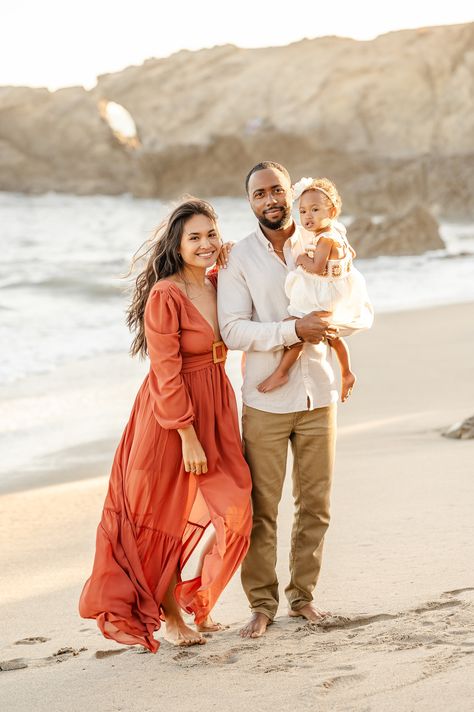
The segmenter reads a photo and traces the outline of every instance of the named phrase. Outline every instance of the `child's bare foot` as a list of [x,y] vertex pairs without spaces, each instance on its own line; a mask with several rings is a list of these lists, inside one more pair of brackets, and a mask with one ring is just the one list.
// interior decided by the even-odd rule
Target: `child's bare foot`
[[166,630],[164,636],[163,636],[166,641],[176,646],[188,646],[197,644],[201,645],[206,643],[206,640],[199,634],[186,625],[182,619],[174,618],[166,618]]
[[341,398],[342,402],[345,402],[351,394],[354,386],[356,382],[356,376],[350,371],[349,371],[341,376]]
[[219,632],[229,628],[229,626],[214,622],[209,614],[206,619],[196,626],[197,631],[202,633],[211,632]]
[[258,391],[262,393],[269,392],[287,383],[289,378],[288,372],[275,371],[275,372],[257,386]]

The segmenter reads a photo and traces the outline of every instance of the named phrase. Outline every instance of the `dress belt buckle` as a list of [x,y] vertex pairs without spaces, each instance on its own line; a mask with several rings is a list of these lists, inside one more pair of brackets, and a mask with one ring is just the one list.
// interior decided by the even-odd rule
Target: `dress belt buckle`
[[[220,363],[226,360],[226,356],[227,350],[224,343],[221,339],[220,341],[213,342],[212,347],[213,363],[215,364]],[[221,348],[221,357],[218,356],[218,349]]]

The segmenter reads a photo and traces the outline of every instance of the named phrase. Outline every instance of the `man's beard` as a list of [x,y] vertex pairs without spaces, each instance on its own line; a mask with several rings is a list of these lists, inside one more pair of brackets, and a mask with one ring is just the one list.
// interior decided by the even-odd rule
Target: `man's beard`
[[280,218],[276,221],[270,221],[264,216],[258,218],[260,224],[268,229],[273,230],[278,230],[286,226],[291,216],[291,207],[287,206],[288,207],[282,207],[283,212]]

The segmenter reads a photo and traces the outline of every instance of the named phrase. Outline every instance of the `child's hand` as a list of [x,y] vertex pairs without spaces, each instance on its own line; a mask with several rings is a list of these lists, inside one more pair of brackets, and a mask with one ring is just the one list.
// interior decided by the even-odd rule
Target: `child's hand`
[[227,267],[228,260],[228,256],[231,250],[235,243],[231,241],[223,243],[217,258],[216,263],[218,269],[225,268]]

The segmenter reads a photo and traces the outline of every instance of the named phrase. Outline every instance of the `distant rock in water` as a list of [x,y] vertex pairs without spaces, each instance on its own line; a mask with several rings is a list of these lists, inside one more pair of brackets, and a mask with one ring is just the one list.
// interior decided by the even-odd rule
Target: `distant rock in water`
[[422,254],[430,250],[444,249],[445,245],[440,236],[438,223],[431,213],[420,205],[416,205],[403,215],[399,216],[388,215],[381,220],[375,220],[370,217],[360,217],[355,219],[349,227],[349,240],[356,251],[358,257],[373,257],[381,255],[415,255]]
[[474,439],[474,416],[471,416],[462,422],[454,424],[446,431],[441,434],[445,437],[456,439]]

